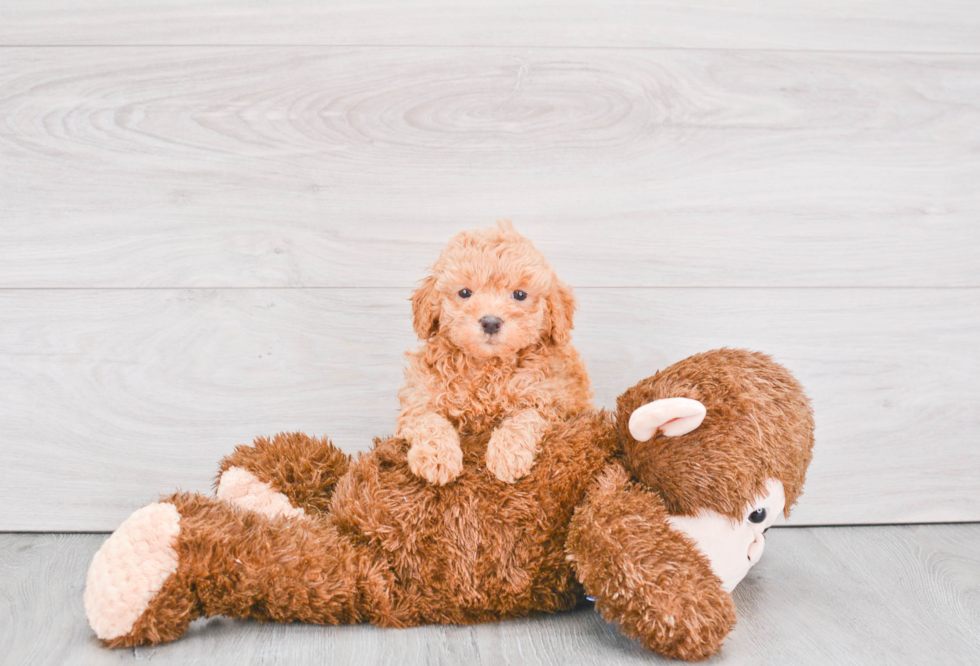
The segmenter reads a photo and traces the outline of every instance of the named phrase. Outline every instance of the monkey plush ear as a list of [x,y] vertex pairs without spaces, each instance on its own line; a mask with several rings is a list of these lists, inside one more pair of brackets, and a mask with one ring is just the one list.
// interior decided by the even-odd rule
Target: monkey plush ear
[[667,436],[676,437],[692,431],[701,424],[706,414],[706,409],[701,402],[687,398],[667,398],[653,401],[638,408],[632,412],[629,422],[630,433],[637,441],[644,442],[652,438],[659,429]]

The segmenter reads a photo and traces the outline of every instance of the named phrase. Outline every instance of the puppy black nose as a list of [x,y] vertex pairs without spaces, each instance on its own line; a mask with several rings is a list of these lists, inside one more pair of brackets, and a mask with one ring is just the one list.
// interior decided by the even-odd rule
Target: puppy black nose
[[481,326],[484,332],[491,335],[496,334],[500,329],[503,323],[500,318],[493,316],[483,316],[480,321]]

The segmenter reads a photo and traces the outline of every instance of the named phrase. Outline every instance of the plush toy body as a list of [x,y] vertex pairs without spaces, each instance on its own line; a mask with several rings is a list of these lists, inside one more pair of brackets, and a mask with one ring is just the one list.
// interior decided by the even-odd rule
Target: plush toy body
[[270,502],[247,511],[232,503],[195,494],[178,494],[136,512],[113,534],[92,563],[86,591],[86,610],[97,635],[112,647],[154,643],[176,639],[196,617],[217,615],[264,620],[339,624],[365,621],[399,627],[428,623],[471,623],[573,608],[583,595],[563,548],[572,513],[615,449],[607,419],[594,412],[555,427],[546,434],[531,472],[516,483],[501,482],[486,469],[484,458],[489,436],[462,438],[464,468],[456,481],[445,485],[430,484],[409,470],[407,439],[378,440],[371,451],[352,462],[328,442],[294,435],[259,441],[255,447],[242,447],[224,462],[225,469],[245,469],[268,486],[241,497],[241,505],[274,489],[288,500],[293,511],[277,511]]
[[761,557],[765,540],[764,533],[781,512],[787,516],[800,495],[812,453],[814,424],[809,402],[793,375],[764,354],[724,349],[691,356],[641,382],[618,397],[616,431],[624,456],[604,469],[598,485],[575,515],[567,547],[579,577],[602,615],[651,650],[672,657],[698,661],[715,653],[736,620],[730,592]]
[[[325,440],[286,435],[240,448],[222,464],[218,499],[181,493],[135,512],[107,541],[92,562],[85,592],[86,613],[96,634],[110,646],[149,644],[178,638],[194,618],[213,615],[333,624],[367,621],[392,627],[427,623],[472,623],[572,608],[589,593],[601,614],[652,650],[674,657],[699,660],[715,652],[734,622],[733,604],[725,584],[724,560],[758,557],[761,532],[746,543],[741,525],[763,504],[775,508],[777,482],[785,489],[786,512],[799,495],[812,441],[812,422],[806,399],[790,374],[762,354],[724,350],[691,357],[628,390],[619,400],[617,415],[589,412],[549,426],[529,474],[511,484],[500,480],[485,465],[490,433],[462,437],[463,466],[457,479],[439,486],[414,475],[408,461],[410,442],[399,437],[377,441],[372,451],[352,461]],[[639,409],[664,398],[686,398],[704,406],[703,423],[687,401]],[[721,558],[712,555],[710,541],[721,539]]]

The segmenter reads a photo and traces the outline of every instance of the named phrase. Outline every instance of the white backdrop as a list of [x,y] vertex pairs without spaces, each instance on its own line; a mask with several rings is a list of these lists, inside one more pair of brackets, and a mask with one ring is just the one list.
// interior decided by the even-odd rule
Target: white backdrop
[[767,350],[798,375],[814,399],[818,425],[816,455],[795,524],[980,520],[980,128],[980,77],[976,17],[953,2],[928,23],[887,3],[864,3],[860,36],[845,3],[772,5],[781,31],[752,31],[755,3],[731,3],[706,25],[704,9],[661,3],[568,4],[567,21],[534,31],[533,10],[469,3],[405,3],[396,9],[333,13],[331,3],[307,3],[309,21],[285,27],[275,21],[277,3],[87,3],[83,12],[70,3],[47,0],[0,9],[0,45],[0,84],[0,530],[111,530],[133,509],[177,488],[206,491],[218,459],[254,436],[293,428],[330,436],[351,453],[392,430],[404,351],[414,343],[407,297],[449,235],[508,216],[537,243],[581,299],[574,341],[586,358],[602,406],[643,377],[691,353],[723,345]]

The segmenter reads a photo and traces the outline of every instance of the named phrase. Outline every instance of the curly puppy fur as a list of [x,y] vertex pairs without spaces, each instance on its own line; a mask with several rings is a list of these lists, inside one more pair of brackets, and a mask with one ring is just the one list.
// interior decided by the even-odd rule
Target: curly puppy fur
[[[506,220],[497,227],[462,233],[451,239],[412,298],[415,330],[425,345],[409,353],[404,386],[399,393],[401,408],[394,434],[411,442],[408,459],[413,472],[433,483],[446,484],[463,471],[459,437],[492,431],[485,459],[487,469],[500,480],[513,483],[531,470],[541,437],[550,426],[592,408],[589,381],[584,364],[569,342],[575,302],[570,288],[558,279],[540,252]],[[485,321],[499,322],[497,331]]]

